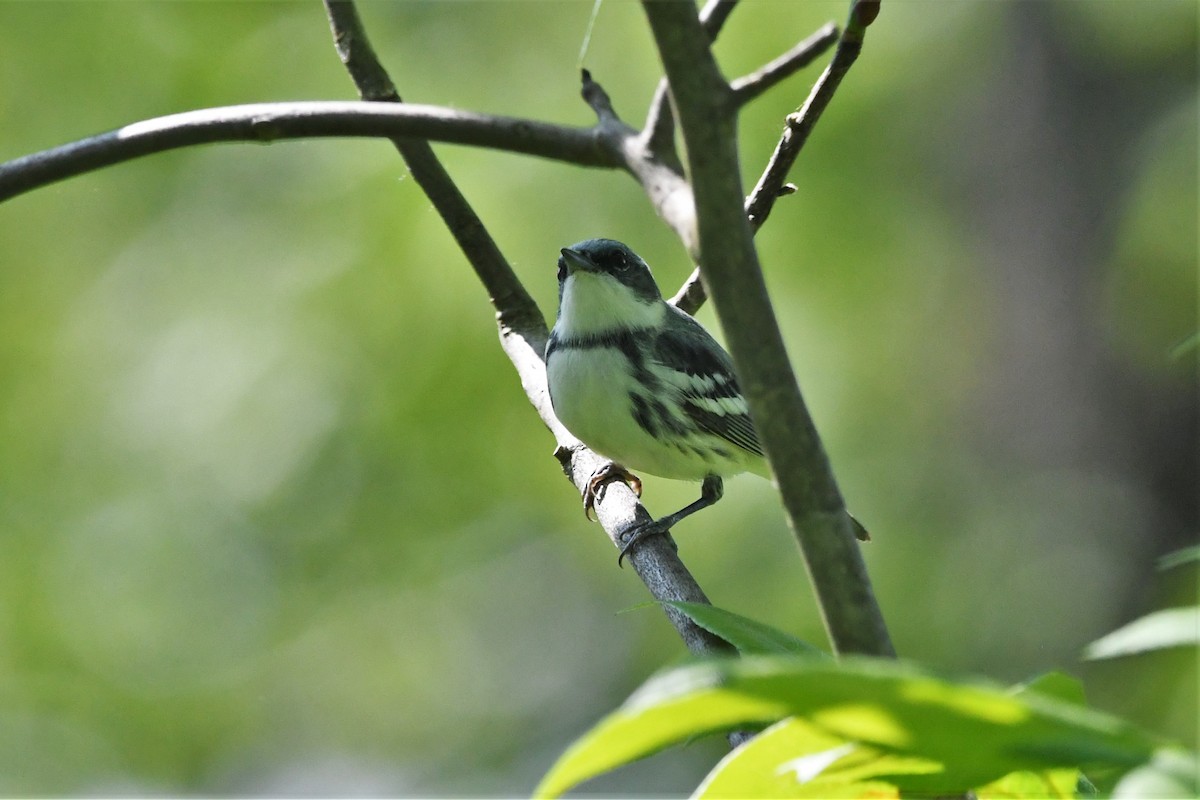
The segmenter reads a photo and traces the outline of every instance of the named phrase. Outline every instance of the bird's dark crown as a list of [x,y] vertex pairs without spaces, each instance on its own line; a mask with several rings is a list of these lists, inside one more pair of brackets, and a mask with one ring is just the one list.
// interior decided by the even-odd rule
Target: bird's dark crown
[[[645,261],[624,244],[615,240],[603,238],[593,238],[576,243],[565,249],[573,251],[585,257],[595,268],[594,272],[609,275],[622,284],[630,287],[644,303],[661,300],[662,296]],[[560,292],[568,274],[565,257],[560,257],[558,261],[558,278],[560,286]]]

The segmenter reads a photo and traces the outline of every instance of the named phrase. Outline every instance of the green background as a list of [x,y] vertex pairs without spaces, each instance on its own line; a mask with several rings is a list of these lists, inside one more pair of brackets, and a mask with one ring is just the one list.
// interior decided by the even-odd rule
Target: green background
[[[526,794],[565,745],[683,649],[659,610],[640,608],[646,592],[579,507],[500,347],[486,295],[388,142],[331,141],[202,147],[143,159],[49,187],[0,206],[0,794]],[[1193,2],[885,3],[864,50],[791,175],[800,191],[781,201],[757,240],[794,365],[851,507],[875,535],[864,553],[899,652],[916,661],[1013,682],[1056,667],[1082,676],[1092,702],[1196,747],[1195,650],[1081,664],[1084,644],[1151,609],[1195,602],[1195,568],[1156,572],[1154,558],[1195,540],[1197,512],[1195,353],[1172,358],[1172,348],[1197,328],[1197,7]],[[353,98],[319,3],[0,3],[0,160],[161,114],[243,102]],[[362,8],[371,37],[405,99],[585,126],[593,117],[578,96],[578,56],[591,2],[372,3]],[[551,320],[557,248],[593,235],[623,239],[647,258],[668,293],[690,272],[683,252],[626,175],[446,145],[437,150]],[[683,557],[715,603],[825,644],[806,578],[769,483],[747,476],[727,482],[726,499],[676,531]],[[601,7],[585,62],[628,122],[639,126],[661,70],[639,5],[611,0]],[[716,48],[727,76],[749,73],[828,20],[844,21],[846,3],[755,1],[736,9]],[[599,792],[687,793],[722,752],[721,742],[702,742],[625,769],[592,785]],[[757,100],[741,122],[743,173],[751,184],[820,69],[814,66]],[[694,499],[696,486],[648,478],[645,499],[656,515]]]

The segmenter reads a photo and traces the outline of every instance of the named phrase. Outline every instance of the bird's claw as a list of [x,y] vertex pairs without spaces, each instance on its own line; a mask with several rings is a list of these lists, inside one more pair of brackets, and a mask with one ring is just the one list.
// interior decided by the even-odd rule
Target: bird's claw
[[663,529],[656,521],[635,527],[622,534],[623,543],[621,546],[618,558],[618,568],[623,567],[623,560],[626,556],[636,545],[649,536],[667,533],[669,529]]
[[607,484],[614,480],[622,480],[640,498],[642,491],[642,482],[640,478],[622,466],[613,462],[609,462],[594,472],[589,478],[582,495],[585,517],[590,520],[596,503],[602,499],[604,490]]

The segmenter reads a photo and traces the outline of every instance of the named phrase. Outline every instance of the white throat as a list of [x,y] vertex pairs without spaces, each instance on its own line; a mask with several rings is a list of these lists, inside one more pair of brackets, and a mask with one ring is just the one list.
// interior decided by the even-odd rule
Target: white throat
[[561,336],[568,338],[590,335],[618,329],[638,329],[662,325],[668,310],[666,303],[660,300],[647,303],[637,297],[631,289],[609,275],[578,271],[566,278],[555,327]]

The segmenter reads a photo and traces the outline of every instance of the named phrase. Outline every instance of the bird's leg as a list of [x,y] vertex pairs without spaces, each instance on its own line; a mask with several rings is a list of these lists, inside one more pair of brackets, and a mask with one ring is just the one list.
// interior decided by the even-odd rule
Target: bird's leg
[[714,504],[723,497],[723,481],[719,476],[709,475],[703,480],[700,498],[678,511],[626,532],[618,561],[619,567],[625,556],[636,544],[647,536],[667,533],[672,527],[685,518],[698,511]]
[[585,515],[588,520],[592,519],[592,512],[596,502],[602,499],[604,489],[607,483],[613,480],[620,480],[626,483],[640,499],[642,491],[642,482],[640,478],[615,462],[609,462],[603,466],[597,469],[590,477],[582,493]]

